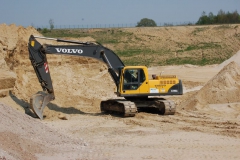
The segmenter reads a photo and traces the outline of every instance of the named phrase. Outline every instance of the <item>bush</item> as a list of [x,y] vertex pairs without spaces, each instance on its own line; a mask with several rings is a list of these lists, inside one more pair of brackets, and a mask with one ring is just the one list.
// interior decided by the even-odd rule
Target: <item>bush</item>
[[50,31],[46,28],[43,28],[41,32],[44,33],[48,33]]
[[154,20],[146,18],[144,18],[139,21],[141,22],[138,22],[136,27],[153,27],[157,26]]

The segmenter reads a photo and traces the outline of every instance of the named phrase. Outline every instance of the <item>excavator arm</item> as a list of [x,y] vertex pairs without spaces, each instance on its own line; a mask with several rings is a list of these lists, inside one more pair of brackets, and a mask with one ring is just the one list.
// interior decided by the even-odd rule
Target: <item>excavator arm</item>
[[[124,65],[120,58],[111,50],[105,47],[98,43],[83,42],[67,40],[51,38],[35,36],[31,35],[29,39],[28,49],[29,51],[29,58],[36,74],[43,91],[37,93],[32,96],[30,100],[30,107],[39,118],[43,120],[43,110],[46,105],[51,101],[55,99],[53,87],[48,64],[46,54],[58,54],[65,55],[80,56],[92,58],[96,59],[103,62],[108,65],[108,70],[111,76],[117,87],[119,86],[119,75]],[[53,40],[59,42],[65,42],[70,43],[75,45],[47,45],[49,44],[42,45],[35,39],[37,38],[49,40]]]

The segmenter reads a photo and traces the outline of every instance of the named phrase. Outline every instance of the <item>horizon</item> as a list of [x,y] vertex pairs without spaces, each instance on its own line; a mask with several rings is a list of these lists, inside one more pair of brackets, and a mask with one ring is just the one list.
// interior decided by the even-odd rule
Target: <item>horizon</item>
[[210,1],[206,0],[199,1],[185,0],[180,1],[176,0],[152,0],[148,1],[144,0],[130,0],[132,1],[124,0],[119,1],[107,0],[89,0],[91,1],[83,0],[72,0],[67,2],[63,0],[50,0],[52,1],[45,0],[39,1],[21,0],[22,3],[18,3],[14,0],[4,0],[4,5],[0,5],[0,24],[4,23],[8,25],[12,24],[24,26],[24,27],[31,26],[49,26],[49,21],[51,18],[54,22],[54,26],[68,26],[66,25],[75,26],[102,26],[100,27],[109,26],[132,26],[138,23],[143,18],[148,18],[154,20],[158,25],[162,25],[165,23],[175,24],[192,23],[196,23],[204,11],[208,15],[211,11],[215,16],[221,10],[232,13],[237,10],[240,5],[240,0],[214,0]]

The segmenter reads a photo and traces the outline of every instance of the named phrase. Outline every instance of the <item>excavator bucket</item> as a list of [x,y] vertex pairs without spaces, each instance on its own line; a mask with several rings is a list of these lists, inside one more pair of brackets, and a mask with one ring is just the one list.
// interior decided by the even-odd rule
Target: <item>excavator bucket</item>
[[50,101],[54,99],[54,96],[51,94],[50,94],[43,92],[39,92],[35,94],[30,98],[30,107],[37,116],[42,120],[43,118],[43,111],[45,107]]

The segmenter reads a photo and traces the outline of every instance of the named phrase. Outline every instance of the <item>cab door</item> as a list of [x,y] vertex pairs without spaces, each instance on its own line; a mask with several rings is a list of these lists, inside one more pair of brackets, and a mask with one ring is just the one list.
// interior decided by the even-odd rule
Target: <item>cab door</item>
[[138,94],[140,93],[140,89],[142,84],[145,80],[146,79],[143,69],[139,68],[128,68],[130,69],[125,69],[123,75],[124,79],[122,87],[123,94]]

